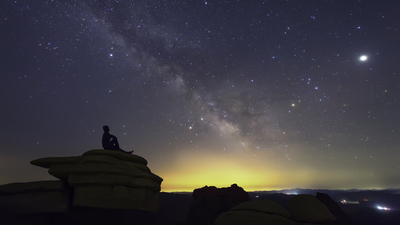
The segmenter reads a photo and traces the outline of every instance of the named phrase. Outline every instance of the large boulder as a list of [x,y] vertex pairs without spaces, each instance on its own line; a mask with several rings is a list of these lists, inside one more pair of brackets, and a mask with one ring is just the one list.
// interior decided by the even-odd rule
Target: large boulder
[[68,176],[68,184],[75,187],[80,186],[125,186],[133,188],[141,188],[148,189],[155,192],[160,192],[161,188],[159,183],[150,179],[143,178],[139,178],[132,179],[132,177],[126,175],[108,174],[83,175],[75,175],[73,174]]
[[313,223],[328,223],[336,221],[336,219],[325,205],[312,195],[306,194],[300,194],[302,195],[297,195],[291,198],[289,203],[290,205],[290,213],[293,219],[300,222]]
[[317,192],[317,193],[315,197],[324,204],[335,217],[337,220],[336,224],[345,225],[358,225],[352,218],[343,211],[340,207],[328,194]]
[[234,206],[240,203],[250,200],[248,193],[244,189],[234,184],[227,188],[217,188],[213,186],[210,187],[206,186],[202,188],[194,190],[193,195],[193,202],[189,211],[188,216],[188,224],[199,225],[212,225],[217,217],[221,214],[228,211]]
[[288,211],[283,207],[277,203],[276,202],[265,199],[263,200],[248,201],[237,205],[232,208],[231,211],[243,210],[247,210],[264,213],[273,214],[281,216],[288,218],[292,218],[291,217]]
[[147,165],[147,160],[140,156],[132,154],[127,154],[123,152],[119,151],[110,150],[98,149],[94,149],[83,153],[83,156],[96,155],[107,155],[124,161],[128,161],[138,163],[143,163],[141,164]]
[[153,212],[159,212],[159,198],[158,194],[150,190],[142,188],[132,188],[124,186],[79,186],[74,188],[73,206],[86,207],[100,208],[111,209],[134,209]]
[[60,191],[62,192],[66,190],[66,185],[64,182],[55,180],[50,180],[48,181],[40,181],[21,183],[13,183],[2,185],[0,187],[0,195],[8,195],[26,193],[48,192],[51,191]]
[[299,225],[294,221],[279,215],[263,213],[247,210],[238,210],[226,212],[220,215],[216,220],[214,224],[217,225],[274,225]]
[[147,160],[142,157],[118,151],[96,149],[85,152],[82,156],[60,157],[50,157],[33,160],[31,164],[46,168],[50,174],[67,183],[73,190],[72,206],[112,209],[134,209],[153,212],[159,211],[159,204],[158,195],[161,189],[162,178],[152,173],[147,166]]
[[114,164],[102,163],[80,163],[76,164],[55,164],[50,167],[48,173],[62,180],[68,180],[69,175],[89,175],[104,174],[125,175],[129,176],[133,178],[144,178],[149,179],[161,184],[162,178],[150,172],[147,172],[136,167],[131,166]]
[[[136,167],[142,170],[150,172],[150,170],[144,162],[125,161],[114,157],[109,154],[109,150],[103,150],[105,154],[104,155],[98,155],[100,154],[94,155],[73,156],[67,157],[50,157],[42,158],[31,161],[31,164],[45,168],[49,169],[52,165],[67,164],[73,164],[96,163],[106,163],[111,164],[124,165],[132,167]],[[141,156],[135,156],[139,158]],[[136,161],[141,161],[140,159]]]
[[284,208],[275,202],[266,199],[264,200],[260,200],[250,201],[244,202],[235,206],[228,212],[221,214],[215,221],[214,225],[245,225],[249,224],[256,225],[267,225],[271,224],[278,225],[296,225],[297,223],[289,218],[291,217],[288,211]]
[[54,213],[66,212],[69,208],[69,192],[64,182],[60,181],[38,181],[40,182],[13,183],[0,186],[0,214],[31,214]]

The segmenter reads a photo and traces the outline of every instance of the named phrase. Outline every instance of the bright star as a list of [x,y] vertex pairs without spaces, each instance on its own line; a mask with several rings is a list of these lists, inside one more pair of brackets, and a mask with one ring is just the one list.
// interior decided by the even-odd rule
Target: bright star
[[369,58],[365,55],[361,55],[363,56],[360,56],[359,60],[361,61],[365,61]]

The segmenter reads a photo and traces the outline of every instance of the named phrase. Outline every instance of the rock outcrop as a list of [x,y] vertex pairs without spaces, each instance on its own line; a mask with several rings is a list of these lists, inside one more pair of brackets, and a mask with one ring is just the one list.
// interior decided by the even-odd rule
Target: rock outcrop
[[289,211],[282,206],[275,202],[267,199],[250,201],[242,203],[234,207],[229,211],[221,214],[215,221],[215,225],[238,225],[257,224],[261,225],[274,224],[286,225],[307,224],[321,224],[340,225],[344,223],[338,222],[329,209],[320,201],[315,197],[311,195],[306,195],[302,194],[291,197],[289,201]]
[[312,195],[308,194],[301,194],[295,196],[290,199],[290,214],[296,221],[310,223],[331,223],[336,221],[336,219],[325,205]]
[[244,189],[234,184],[227,188],[217,188],[213,186],[208,187],[208,186],[194,190],[193,195],[193,202],[189,211],[188,216],[188,224],[193,225],[213,225],[216,218],[222,213],[226,212],[234,206],[240,203],[245,202],[250,200],[248,193]]
[[336,218],[337,219],[337,223],[335,224],[346,225],[359,225],[354,220],[343,211],[340,207],[328,194],[317,192],[316,196],[315,197],[325,205],[329,210]]
[[121,152],[101,149],[102,150],[92,150],[85,152],[82,156],[62,157],[50,157],[33,160],[31,164],[42,167],[48,168],[48,173],[67,183],[69,187],[73,188],[72,206],[112,209],[135,209],[153,212],[159,211],[159,201],[158,196],[162,179],[158,176],[152,173],[147,166],[147,161],[142,157]]
[[139,156],[116,151],[98,149],[85,152],[82,156],[60,157],[50,157],[33,160],[31,164],[48,169],[48,173],[61,180],[51,181],[43,181],[23,183],[15,183],[0,186],[0,214],[7,215],[19,215],[23,214],[28,215],[62,213],[70,214],[78,208],[110,210],[138,210],[148,212],[159,212],[159,198],[160,186],[163,179],[151,172],[147,165],[147,161],[143,158]]
[[269,224],[292,225],[297,225],[296,221],[290,220],[291,216],[287,210],[275,202],[268,200],[256,200],[242,203],[234,207],[229,211],[222,214],[217,218],[214,224],[217,225],[233,225],[256,224]]
[[0,186],[0,214],[20,214],[24,215],[29,214],[52,213],[63,213],[68,211],[69,205],[69,193],[66,184],[61,181],[37,181],[39,182],[16,183],[8,184]]

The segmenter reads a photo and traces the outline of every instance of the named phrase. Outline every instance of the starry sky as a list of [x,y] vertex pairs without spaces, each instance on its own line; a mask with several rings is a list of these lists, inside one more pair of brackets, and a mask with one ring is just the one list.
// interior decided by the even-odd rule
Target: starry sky
[[109,125],[112,134],[118,137],[122,149],[129,150],[147,159],[152,172],[163,178],[162,191],[189,191],[206,185],[227,186],[236,183],[247,191],[292,188],[366,189],[400,188],[400,101],[400,18],[398,13],[399,3],[392,1],[321,0],[295,1],[232,0],[228,1],[179,0],[151,1],[140,0],[68,1],[50,0],[46,1],[8,0],[0,4],[0,54],[1,58],[0,77],[1,124],[0,143],[0,184],[53,178],[45,170],[28,164],[31,160],[42,157],[79,155],[88,150],[101,148],[102,125]]

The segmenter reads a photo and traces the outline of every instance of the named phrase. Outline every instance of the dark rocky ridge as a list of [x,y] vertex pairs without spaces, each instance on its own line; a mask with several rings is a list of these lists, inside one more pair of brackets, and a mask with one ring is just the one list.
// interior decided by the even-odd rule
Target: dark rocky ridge
[[[0,185],[0,224],[34,225],[105,224],[135,224],[212,225],[221,214],[253,216],[262,215],[263,220],[280,218],[283,223],[311,222],[303,218],[301,213],[294,217],[293,202],[293,195],[277,194],[248,193],[242,188],[234,184],[230,187],[222,188],[211,186],[195,189],[193,193],[185,194],[159,193],[162,179],[150,171],[146,166],[147,161],[139,156],[103,150],[93,150],[83,154],[83,156],[45,158],[32,161],[33,164],[49,169],[49,173],[61,179],[60,181],[42,181],[17,184]],[[320,224],[345,225],[357,225],[380,224],[393,225],[400,221],[399,211],[385,212],[380,212],[370,207],[379,198],[373,197],[371,202],[360,204],[358,210],[344,211],[343,206],[334,201],[328,194],[316,193],[316,198],[310,195],[306,198],[316,199],[335,217],[335,221]],[[281,211],[287,211],[287,216],[283,219],[275,215],[276,209],[275,204],[279,205]],[[253,204],[254,196],[258,199],[268,199],[276,203],[265,201],[267,205]],[[383,196],[391,197],[392,204],[397,203],[398,195],[383,192]],[[297,211],[306,208],[307,201],[297,203]],[[357,193],[353,195],[362,198],[367,192]],[[252,204],[240,207],[245,201]],[[237,220],[235,224],[245,224]],[[339,194],[348,196],[349,192]],[[244,221],[247,217],[238,217]],[[378,196],[373,191],[371,196]],[[81,195],[78,199],[77,192]],[[262,207],[261,211],[256,207]]]
[[193,202],[189,211],[188,216],[188,224],[195,225],[205,225],[212,224],[216,220],[219,215],[230,210],[231,208],[240,203],[251,200],[248,193],[242,188],[234,184],[227,188],[217,188],[213,186],[208,187],[208,186],[194,190],[193,195]]
[[[33,215],[17,216],[6,214],[0,214],[0,224],[3,225],[15,224],[20,225],[52,225],[61,224],[59,225],[83,224],[87,225],[94,224],[140,224],[157,225],[161,224],[172,225],[190,225],[187,223],[189,210],[193,202],[193,197],[191,192],[177,194],[160,192],[160,209],[159,213],[153,213],[134,210],[104,210],[100,209],[92,210],[85,208],[78,208],[68,216],[59,213],[49,214]],[[339,207],[344,210],[347,215],[358,224],[363,225],[371,225],[375,224],[386,225],[397,225],[400,220],[400,211],[377,211],[375,208],[358,205],[344,205],[338,204]],[[275,193],[261,194],[257,192],[249,192],[252,201],[260,199],[269,199],[278,203],[285,208],[289,208],[289,200],[292,196],[284,194]],[[354,191],[356,192],[354,196],[358,196],[358,191]],[[349,206],[353,207],[350,209],[346,208]],[[347,196],[351,196],[350,192]],[[337,204],[337,200],[333,202]],[[336,216],[333,210],[332,213]],[[335,195],[333,191],[331,194]]]

